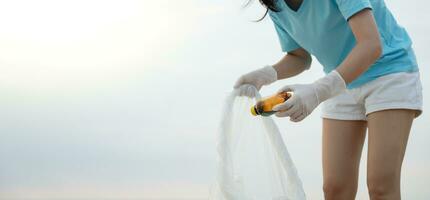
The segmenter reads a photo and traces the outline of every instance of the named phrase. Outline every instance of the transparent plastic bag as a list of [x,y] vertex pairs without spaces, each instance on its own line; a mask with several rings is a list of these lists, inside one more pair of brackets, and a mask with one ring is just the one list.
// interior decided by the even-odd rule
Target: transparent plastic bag
[[230,94],[226,99],[217,140],[217,151],[218,155],[216,180],[211,190],[210,199],[215,200],[304,200],[305,196],[300,178],[299,177],[278,129],[276,125],[271,117],[251,116],[250,109],[261,97],[257,90],[252,86],[244,85]]

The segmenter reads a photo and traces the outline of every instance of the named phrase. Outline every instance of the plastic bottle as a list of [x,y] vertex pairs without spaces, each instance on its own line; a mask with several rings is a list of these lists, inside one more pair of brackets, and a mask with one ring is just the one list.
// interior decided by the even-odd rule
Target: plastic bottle
[[272,96],[271,96],[264,98],[256,103],[252,108],[251,106],[251,114],[255,116],[259,115],[264,116],[269,116],[277,112],[275,111],[273,111],[272,108],[277,105],[284,102],[289,98],[291,97],[291,93],[287,92],[282,92],[284,93],[278,93]]

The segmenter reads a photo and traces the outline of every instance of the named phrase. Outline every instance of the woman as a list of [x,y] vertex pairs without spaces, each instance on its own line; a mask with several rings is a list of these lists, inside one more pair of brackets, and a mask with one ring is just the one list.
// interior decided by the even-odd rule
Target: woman
[[346,200],[355,198],[357,187],[360,157],[367,129],[368,129],[368,148],[367,185],[371,200],[388,199],[393,200],[401,198],[400,187],[401,167],[412,122],[422,111],[422,99],[421,86],[417,64],[410,38],[407,33],[396,21],[382,0],[261,0],[274,24],[282,49],[286,54],[280,61],[272,66],[267,66],[241,76],[235,84],[235,89],[245,84],[252,84],[258,89],[275,81],[288,78],[299,74],[310,67],[312,53],[324,67],[325,76],[310,84],[290,85],[284,87],[279,91],[291,91],[295,94],[284,103],[274,107],[278,117],[289,117],[291,121],[298,122],[304,119],[322,102],[323,134],[323,187],[325,199],[337,199]]

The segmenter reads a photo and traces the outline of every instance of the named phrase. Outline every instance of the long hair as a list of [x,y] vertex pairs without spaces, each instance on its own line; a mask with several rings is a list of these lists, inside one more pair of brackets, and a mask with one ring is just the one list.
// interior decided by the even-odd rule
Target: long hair
[[[259,19],[255,21],[258,22],[264,19],[270,10],[275,12],[279,12],[280,10],[281,9],[277,8],[275,2],[277,0],[259,0],[260,4],[262,4],[266,9],[265,14]],[[253,1],[254,0],[248,0],[243,7],[246,7],[250,5]]]

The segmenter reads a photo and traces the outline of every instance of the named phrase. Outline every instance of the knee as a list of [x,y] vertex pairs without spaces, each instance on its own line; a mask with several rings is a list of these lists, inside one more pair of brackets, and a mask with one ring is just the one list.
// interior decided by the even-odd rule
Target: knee
[[330,180],[325,180],[323,186],[324,196],[326,200],[335,200],[339,199],[343,200],[348,199],[354,199],[357,187],[357,184],[343,182]]
[[367,177],[367,185],[369,193],[369,195],[372,200],[385,199],[391,199],[388,197],[396,196],[396,193],[400,191],[400,184],[396,177],[398,177],[394,174],[386,173],[381,173],[379,174],[371,175]]

